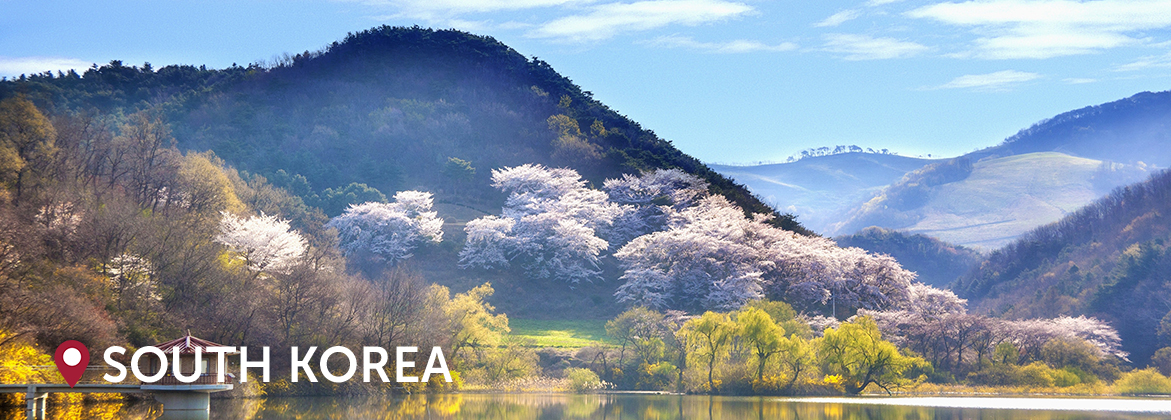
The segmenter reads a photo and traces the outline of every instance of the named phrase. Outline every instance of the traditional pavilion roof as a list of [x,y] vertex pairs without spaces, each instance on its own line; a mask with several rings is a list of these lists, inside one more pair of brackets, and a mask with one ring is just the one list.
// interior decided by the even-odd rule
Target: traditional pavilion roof
[[[166,354],[170,354],[174,351],[173,349],[178,348],[180,354],[195,354],[197,348],[207,355],[207,347],[225,347],[219,344],[192,336],[189,331],[186,336],[175,339],[167,342],[154,345],[157,348],[161,350]],[[229,354],[235,354],[234,352]]]

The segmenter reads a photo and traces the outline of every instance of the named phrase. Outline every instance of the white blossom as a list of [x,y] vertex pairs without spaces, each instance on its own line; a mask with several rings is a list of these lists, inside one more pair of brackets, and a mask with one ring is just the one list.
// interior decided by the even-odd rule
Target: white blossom
[[597,278],[600,273],[598,266],[601,253],[609,247],[609,243],[598,236],[599,229],[608,228],[623,211],[621,207],[609,201],[605,193],[587,188],[576,171],[564,168],[552,169],[539,165],[524,165],[493,171],[493,185],[509,194],[500,216],[487,216],[469,222],[465,228],[469,237],[460,255],[460,267],[493,268],[507,266],[510,261],[518,260],[530,276],[538,278],[558,278],[572,283]]
[[412,256],[411,252],[424,241],[441,242],[443,219],[438,217],[436,212],[431,210],[433,203],[432,193],[416,191],[401,191],[394,196],[395,202],[389,203],[368,202],[351,206],[342,214],[331,220],[327,225],[338,229],[339,247],[348,257],[359,252],[368,252],[377,259],[387,261],[393,264]]
[[220,228],[221,232],[215,239],[237,253],[245,262],[248,268],[256,272],[286,272],[293,267],[306,250],[307,244],[305,239],[297,232],[290,230],[289,221],[264,215],[241,218],[224,212]]
[[784,300],[799,307],[817,304],[828,304],[856,308],[886,308],[907,301],[914,274],[902,268],[894,259],[884,255],[873,255],[857,248],[841,248],[828,239],[803,236],[768,225],[768,216],[745,217],[742,210],[719,195],[698,200],[694,206],[671,212],[666,229],[635,238],[614,254],[626,269],[622,279],[626,282],[616,293],[620,301],[630,301],[660,308],[682,308],[693,311],[736,308],[749,300],[767,296]]

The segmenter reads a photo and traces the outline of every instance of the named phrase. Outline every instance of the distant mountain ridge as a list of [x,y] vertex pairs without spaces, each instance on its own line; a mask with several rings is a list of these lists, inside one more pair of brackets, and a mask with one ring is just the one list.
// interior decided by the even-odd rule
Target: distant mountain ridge
[[1124,99],[1067,112],[1037,123],[1004,140],[1000,145],[970,153],[964,157],[977,160],[990,156],[1001,156],[1050,151],[1099,160],[1133,164],[1140,162],[1162,168],[1171,167],[1171,153],[1167,152],[1171,144],[1171,91],[1157,92],[1143,92]]
[[886,186],[900,179],[904,174],[924,166],[934,160],[879,153],[851,152],[822,156],[805,157],[792,162],[761,165],[744,166],[709,164],[712,169],[747,186],[763,200],[780,211],[794,214],[802,224],[816,231],[825,232],[828,227],[845,216],[851,205],[867,200]]
[[[950,165],[946,160],[910,161],[858,183],[811,182],[807,179],[838,173],[866,173],[863,161],[831,161],[832,156],[804,159],[792,163],[746,167],[712,166],[750,187],[756,193],[779,208],[797,214],[811,228],[826,235],[847,235],[872,225],[933,236],[955,244],[990,249],[1001,247],[1034,227],[1053,222],[1119,186],[1140,181],[1159,168],[1171,167],[1171,92],[1145,92],[1120,100],[1063,113],[1024,129],[999,144],[955,158],[973,169],[940,180],[939,170]],[[823,168],[797,165],[809,160],[826,164]],[[803,182],[777,182],[796,178]]]

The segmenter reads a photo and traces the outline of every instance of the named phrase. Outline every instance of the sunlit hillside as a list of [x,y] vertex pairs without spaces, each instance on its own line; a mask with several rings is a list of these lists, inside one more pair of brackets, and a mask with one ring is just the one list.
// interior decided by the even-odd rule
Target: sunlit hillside
[[868,226],[881,226],[934,237],[955,244],[986,249],[998,249],[1032,228],[1055,221],[1106,193],[1114,186],[1143,179],[1148,174],[1144,167],[1111,163],[1053,152],[1042,152],[985,159],[970,163],[970,167],[941,182],[923,181],[924,172],[912,173],[863,205],[848,219],[836,225],[831,231],[841,233],[853,232]]

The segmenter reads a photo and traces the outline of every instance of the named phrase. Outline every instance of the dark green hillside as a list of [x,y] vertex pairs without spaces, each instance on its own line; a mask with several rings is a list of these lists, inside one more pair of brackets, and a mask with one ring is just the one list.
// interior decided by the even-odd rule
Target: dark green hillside
[[919,234],[912,235],[893,230],[876,227],[869,227],[855,234],[833,238],[841,247],[858,247],[874,253],[886,254],[896,258],[903,267],[917,273],[919,281],[940,288],[944,288],[977,265],[983,259],[979,253],[966,247],[949,244],[938,239]]
[[1141,364],[1159,347],[1171,345],[1171,337],[1158,334],[1160,322],[1171,310],[1171,253],[1167,248],[1171,241],[1171,171],[1163,171],[1144,182],[1122,188],[1057,222],[1035,229],[1009,245],[991,253],[988,259],[953,285],[953,290],[962,297],[970,299],[975,308],[1012,318],[1086,314],[1109,320],[1119,331],[1125,345],[1135,361]]
[[[246,174],[258,174],[335,217],[350,203],[386,199],[398,191],[411,189],[435,192],[436,210],[446,220],[444,242],[421,249],[410,264],[431,280],[462,291],[491,280],[500,292],[493,297],[501,311],[527,317],[569,316],[567,310],[583,311],[582,316],[608,316],[618,309],[612,296],[618,274],[612,261],[603,261],[609,281],[562,290],[524,282],[517,273],[486,273],[457,269],[457,256],[464,239],[463,222],[499,211],[506,196],[489,185],[492,169],[531,163],[574,168],[597,188],[605,179],[654,168],[679,168],[708,180],[712,192],[722,194],[752,213],[774,212],[743,187],[718,174],[637,123],[605,106],[543,61],[526,57],[492,38],[457,31],[385,26],[349,35],[319,51],[287,56],[277,62],[216,70],[191,66],[129,66],[117,61],[76,74],[41,74],[0,83],[0,99],[23,95],[51,114],[88,113],[124,116],[145,108],[161,114],[171,129],[180,149],[212,152]],[[778,214],[774,224],[803,233],[810,233],[791,216]]]
[[[237,168],[271,177],[281,169],[293,177],[292,190],[303,189],[294,176],[306,177],[309,195],[362,182],[387,194],[410,187],[435,191],[440,201],[453,202],[491,211],[501,198],[486,186],[492,168],[533,162],[575,168],[594,183],[621,173],[645,169],[678,167],[709,180],[714,191],[725,195],[751,212],[772,212],[748,192],[629,119],[606,107],[543,61],[528,58],[492,38],[457,31],[385,26],[355,33],[316,52],[300,53],[268,66],[254,65],[216,70],[193,66],[129,67],[118,61],[77,74],[41,74],[0,84],[0,99],[23,93],[45,109],[63,112],[94,108],[106,112],[129,112],[153,106],[164,110],[181,148],[212,151]],[[469,162],[476,171],[473,179],[460,178],[442,170],[452,156]],[[777,225],[805,232],[791,217],[780,215]]]

